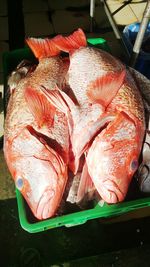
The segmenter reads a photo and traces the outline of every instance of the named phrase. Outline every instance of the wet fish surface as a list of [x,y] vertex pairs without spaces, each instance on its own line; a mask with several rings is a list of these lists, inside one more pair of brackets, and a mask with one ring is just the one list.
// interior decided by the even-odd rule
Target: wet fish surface
[[[128,70],[122,62],[103,50],[87,46],[86,38],[83,30],[79,29],[66,37],[59,35],[51,39],[28,38],[27,42],[39,61],[38,65],[29,71],[24,69],[23,75],[14,72],[9,80],[11,94],[7,109],[7,114],[5,124],[4,153],[7,164],[17,187],[23,195],[36,218],[42,220],[55,215],[62,199],[68,180],[68,170],[74,174],[74,180],[66,201],[73,203],[80,203],[87,196],[91,200],[98,191],[99,198],[108,203],[116,203],[124,200],[133,177],[138,167],[145,134],[145,114],[142,93],[138,85],[140,80],[139,76],[135,74],[133,69]],[[65,52],[68,56],[62,57],[61,52]],[[150,97],[147,91],[145,100]]]

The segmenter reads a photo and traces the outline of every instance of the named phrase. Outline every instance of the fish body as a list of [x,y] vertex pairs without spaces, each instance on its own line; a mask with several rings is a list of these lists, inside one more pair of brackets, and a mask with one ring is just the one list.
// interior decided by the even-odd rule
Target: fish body
[[[97,94],[97,103],[106,100],[106,95],[102,96],[103,91],[103,87],[109,91],[109,89],[106,85],[109,81],[113,87],[119,87],[118,82],[114,77],[120,78],[120,83],[122,83],[122,76],[124,69],[124,65],[118,60],[105,51],[91,47],[82,47],[77,50],[73,51],[70,56],[70,63],[68,73],[68,82],[73,91],[74,94],[77,101],[80,106],[87,105],[91,99],[90,103],[93,103],[92,98],[94,94],[94,100]],[[96,81],[101,84],[101,93],[93,86]],[[109,80],[109,76],[111,76],[113,80]],[[116,92],[114,89],[114,95]],[[115,86],[112,85],[115,83]]]
[[[105,106],[103,104],[103,100],[106,106],[112,99],[114,95],[115,97],[117,91],[121,85],[124,75],[124,65],[120,61],[116,59],[106,52],[89,47],[83,47],[71,53],[70,58],[70,64],[68,72],[68,83],[74,94],[75,99],[78,104],[71,109],[74,125],[73,131],[71,136],[72,140],[73,148],[72,148],[75,160],[79,159],[87,147],[87,145],[98,131],[102,127],[109,121],[113,119],[105,110]],[[111,96],[109,92],[111,85],[114,89],[113,93]],[[77,169],[78,164],[74,167]],[[100,87],[98,91],[97,86]]]
[[87,162],[89,173],[92,178],[95,185],[102,198],[108,203],[116,203],[124,200],[130,183],[133,176],[138,167],[139,159],[145,133],[145,122],[144,109],[142,99],[134,81],[129,72],[127,74],[124,83],[119,90],[116,96],[107,108],[107,112],[113,112],[115,114],[115,119],[104,129],[101,132],[95,139],[89,149],[87,157]]
[[[144,136],[145,132],[145,119],[143,102],[137,86],[131,74],[120,61],[116,59],[106,52],[92,48],[86,47],[86,44],[77,50],[73,45],[74,39],[60,37],[58,40],[58,47],[64,51],[69,52],[70,62],[68,73],[68,83],[73,93],[69,97],[62,93],[56,93],[49,97],[51,102],[58,107],[60,103],[64,100],[64,112],[71,122],[70,115],[73,121],[70,124],[70,128],[72,148],[75,160],[75,168],[72,168],[76,173],[80,156],[84,153],[88,170],[88,174],[92,180],[101,197],[108,203],[116,203],[124,200],[130,183],[133,176],[138,167],[138,162]],[[80,187],[80,192],[84,191]]]
[[[48,54],[45,53],[43,58],[41,52],[38,54],[39,58],[39,63],[35,70],[21,79],[16,84],[16,88],[13,88],[8,105],[5,123],[4,144],[4,153],[7,164],[17,187],[21,192],[26,200],[34,215],[39,219],[47,219],[55,214],[60,203],[67,180],[67,169],[69,142],[68,128],[66,118],[64,114],[56,110],[47,100],[43,95],[41,89],[43,87],[48,88],[48,90],[52,90],[58,83],[58,85],[62,84],[68,68],[68,64],[58,55],[51,57],[48,50]],[[41,46],[45,41],[45,40],[38,42],[32,39],[32,46],[36,42],[36,50],[41,50]]]
[[[71,162],[70,167],[72,171],[76,174],[78,170],[80,157],[85,151],[90,141],[99,130],[103,126],[113,119],[111,115],[106,113],[104,105],[108,105],[116,94],[122,84],[125,74],[125,66],[119,61],[106,52],[89,47],[86,46],[84,33],[78,30],[75,36],[66,37],[58,36],[56,40],[56,44],[59,49],[69,53],[69,59],[70,63],[67,75],[67,80],[70,90],[67,95],[62,92],[58,95],[58,90],[52,94],[49,92],[45,92],[52,104],[65,113],[69,121],[72,150],[70,162]],[[76,44],[79,43],[80,47],[76,50]],[[77,38],[77,34],[79,34],[79,38]]]

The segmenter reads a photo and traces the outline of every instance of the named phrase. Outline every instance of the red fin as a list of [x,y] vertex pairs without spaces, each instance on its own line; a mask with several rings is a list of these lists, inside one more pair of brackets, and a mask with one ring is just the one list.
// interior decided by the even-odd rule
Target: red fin
[[60,51],[56,46],[54,40],[55,37],[51,39],[45,38],[47,39],[37,38],[30,38],[26,39],[26,41],[29,47],[30,47],[34,54],[36,58],[40,59],[42,58],[54,56],[58,55],[60,52]]
[[87,93],[88,98],[93,102],[99,103],[105,107],[107,107],[116,95],[118,91],[122,85],[123,84],[126,72],[125,69],[120,72],[122,73],[109,73],[97,79],[88,86]]
[[55,107],[52,106],[43,94],[38,91],[31,88],[26,88],[25,95],[26,102],[28,103],[28,106],[31,112],[35,118],[39,126],[40,127],[41,127],[45,124],[48,124],[49,128],[53,123],[53,120],[55,112]]
[[61,112],[65,113],[63,114],[67,114],[67,113],[69,109],[68,105],[67,105],[62,96],[57,86],[56,85],[55,90],[49,90],[45,88],[43,88],[41,89],[44,94],[50,102],[53,105]]
[[93,192],[94,194],[95,190],[95,187],[89,174],[88,171],[87,163],[85,162],[82,172],[79,186],[77,194],[76,202],[78,203],[79,202],[84,198],[86,194]]
[[73,102],[64,92],[60,91],[58,87],[56,85],[55,89],[56,88],[55,90],[48,90],[44,88],[41,89],[43,93],[47,98],[52,105],[58,109],[58,110],[66,115],[68,123],[69,131],[70,135],[72,133],[73,123],[73,119],[71,113],[71,108],[72,108],[76,105]]
[[33,52],[36,58],[37,57],[39,59],[47,57],[55,56],[61,53],[59,52],[62,51],[69,52],[72,50],[77,49],[80,47],[85,46],[87,45],[86,38],[86,37],[83,31],[80,28],[76,31],[75,31],[70,35],[66,37],[62,36],[63,35],[58,35],[51,39],[45,38],[46,39],[38,38],[28,38],[27,37],[26,42]]
[[79,27],[79,29],[75,31],[70,35],[66,37],[65,37],[61,35],[56,36],[55,39],[55,43],[60,50],[65,52],[69,52],[75,49],[79,49],[78,48],[87,46],[86,36],[85,35],[83,31]]

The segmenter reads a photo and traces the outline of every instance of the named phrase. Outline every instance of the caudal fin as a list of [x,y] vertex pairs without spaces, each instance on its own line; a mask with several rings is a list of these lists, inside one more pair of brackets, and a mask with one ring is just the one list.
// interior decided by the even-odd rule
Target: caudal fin
[[27,37],[26,42],[34,54],[36,58],[40,59],[43,58],[54,56],[58,55],[60,53],[60,49],[55,45],[55,40],[54,42],[55,37],[51,39],[45,38],[46,39],[36,38],[28,38]]
[[46,39],[36,38],[28,38],[27,37],[26,42],[33,52],[36,58],[40,59],[43,58],[59,55],[61,51],[68,52],[70,52],[71,51],[87,45],[86,37],[83,31],[79,27],[79,29],[73,32],[73,33],[66,37],[62,36],[63,35],[58,35],[51,39],[45,38]]
[[65,37],[61,35],[56,36],[55,39],[55,43],[58,48],[62,51],[67,52],[69,52],[73,50],[78,49],[78,48],[87,46],[86,36],[85,35],[82,29],[80,27],[79,29],[75,31],[71,34],[70,35]]

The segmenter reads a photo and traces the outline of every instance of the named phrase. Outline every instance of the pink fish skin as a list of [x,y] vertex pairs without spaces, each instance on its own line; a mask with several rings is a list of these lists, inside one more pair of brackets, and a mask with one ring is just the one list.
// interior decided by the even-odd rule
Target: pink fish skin
[[88,152],[86,159],[89,173],[94,183],[96,188],[103,199],[108,203],[115,203],[123,201],[125,199],[127,191],[133,176],[138,167],[139,158],[145,133],[145,124],[144,109],[142,99],[134,82],[134,81],[128,72],[124,83],[113,100],[107,108],[107,112],[114,112],[116,116],[115,120],[109,123],[107,127],[101,131],[99,135],[94,140]]
[[[68,178],[67,173],[68,165],[69,137],[67,120],[64,114],[58,111],[50,104],[42,93],[41,88],[44,87],[52,90],[56,85],[63,86],[69,62],[57,55],[59,51],[50,47],[50,42],[47,50],[47,40],[37,39],[33,38],[31,48],[36,52],[39,59],[39,63],[35,70],[24,77],[19,81],[17,81],[16,88],[13,88],[8,105],[5,123],[4,144],[4,154],[9,169],[17,188],[20,190],[36,218],[40,220],[48,218],[55,215],[61,200],[65,187]],[[31,40],[28,39],[29,46]]]
[[32,132],[34,130],[31,126],[30,130],[28,125],[26,128],[24,128],[20,134],[14,138],[12,143],[10,145],[9,141],[5,141],[5,154],[6,160],[8,164],[9,169],[15,182],[16,187],[21,191],[33,213],[38,219],[45,219],[51,216],[55,213],[58,206],[61,200],[65,185],[66,181],[65,180],[67,176],[67,166],[60,155],[47,145],[41,142],[38,137],[34,136]]
[[[81,47],[81,48],[70,53],[70,64],[68,72],[68,83],[74,93],[74,96],[77,102],[76,108],[71,107],[71,110],[74,123],[74,127],[72,133],[71,139],[72,139],[73,152],[76,162],[84,152],[91,140],[101,127],[103,127],[108,121],[113,119],[113,115],[112,117],[111,114],[107,114],[106,109],[106,105],[107,107],[117,93],[123,82],[125,74],[125,67],[120,61],[116,59],[106,52],[89,47]],[[76,163],[75,165],[75,171],[77,168]]]
[[[89,47],[87,47],[86,39],[85,35],[81,29],[80,29],[68,37],[58,36],[55,39],[56,46],[61,50],[69,53],[70,63],[67,75],[70,90],[67,95],[62,92],[58,93],[58,89],[54,92],[45,92],[51,102],[57,108],[65,113],[70,123],[70,132],[72,148],[72,155],[70,159],[70,167],[73,172],[77,173],[80,158],[87,148],[89,143],[96,133],[102,127],[109,121],[113,119],[111,114],[106,114],[105,110],[117,93],[123,82],[125,75],[125,66],[117,59],[106,52]],[[70,116],[72,118],[71,122]]]
[[[60,49],[69,53],[70,63],[68,73],[68,83],[73,93],[67,96],[61,91],[58,95],[58,90],[52,95],[49,91],[49,99],[56,107],[60,107],[60,103],[65,102],[61,106],[69,121],[72,116],[72,121],[70,124],[70,130],[72,149],[74,158],[71,159],[72,165],[72,170],[76,173],[78,169],[80,157],[84,152],[86,157],[88,172],[93,182],[101,197],[108,203],[116,203],[124,200],[131,180],[138,166],[138,161],[145,132],[145,120],[143,102],[137,87],[131,75],[122,63],[111,55],[104,51],[89,47],[85,44],[77,50],[74,44],[77,38],[65,38],[61,36],[56,39],[56,44]],[[78,42],[81,36],[85,34],[81,30],[78,39]]]

